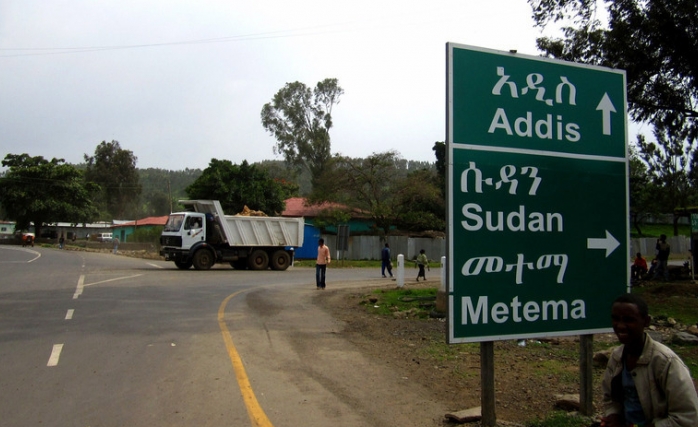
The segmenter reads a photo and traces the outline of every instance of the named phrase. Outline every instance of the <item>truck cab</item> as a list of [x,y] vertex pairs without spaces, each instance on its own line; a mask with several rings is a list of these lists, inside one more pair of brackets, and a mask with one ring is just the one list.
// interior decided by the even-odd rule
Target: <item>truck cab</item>
[[206,214],[195,212],[182,212],[171,214],[164,227],[161,237],[161,245],[165,251],[163,254],[166,260],[173,260],[178,267],[184,269],[190,268],[193,263],[193,259],[187,255],[199,244],[205,244],[207,233]]

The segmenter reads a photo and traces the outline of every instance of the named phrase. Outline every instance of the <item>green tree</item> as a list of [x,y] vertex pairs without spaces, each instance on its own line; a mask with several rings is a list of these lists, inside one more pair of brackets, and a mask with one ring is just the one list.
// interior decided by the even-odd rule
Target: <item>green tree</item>
[[325,79],[317,84],[313,90],[300,82],[288,83],[275,94],[271,102],[264,105],[261,112],[262,126],[277,139],[274,151],[281,154],[289,165],[309,171],[313,186],[317,183],[331,157],[331,144],[329,132],[333,125],[332,112],[334,105],[338,104],[341,96],[344,92],[338,83],[338,79]]
[[[530,0],[536,25],[544,28],[551,23],[566,21],[573,24],[562,28],[564,38],[538,38],[538,48],[549,56],[566,60],[607,66],[626,70],[629,113],[634,121],[650,123],[654,129],[655,142],[647,142],[644,136],[638,136],[639,157],[647,164],[654,183],[663,187],[665,212],[684,206],[691,198],[688,172],[696,163],[686,162],[686,158],[698,159],[695,144],[698,133],[697,111],[698,91],[698,22],[698,3],[694,0],[606,0],[607,20],[601,20],[601,10],[597,10],[598,2],[590,0]],[[674,233],[678,233],[676,216]]]
[[693,204],[696,198],[694,189],[691,187],[688,172],[688,167],[692,157],[691,150],[687,148],[683,141],[672,137],[668,132],[655,129],[655,138],[657,142],[648,142],[643,135],[639,135],[637,141],[640,155],[648,167],[648,173],[651,183],[659,189],[654,197],[662,212],[666,213],[670,210],[673,216],[674,235],[678,235],[678,223],[680,216],[684,214],[685,208]]
[[698,98],[698,35],[698,3],[694,0],[605,0],[608,10],[608,22],[606,26],[599,18],[602,11],[596,10],[598,2],[589,0],[528,0],[532,6],[534,19],[538,26],[544,27],[550,23],[568,19],[576,26],[563,27],[564,39],[543,37],[537,40],[539,48],[548,55],[562,59],[623,69],[627,72],[629,109],[633,119],[639,122],[650,122],[663,128],[670,128],[678,138],[692,142],[698,134],[696,102]]
[[286,166],[284,161],[276,160],[266,160],[264,161],[255,163],[256,166],[263,170],[273,179],[281,185],[284,189],[286,196],[285,198],[296,197],[301,193],[301,187],[304,183],[308,183],[306,189],[308,192],[310,183],[306,176],[304,176],[296,170],[290,169]]
[[434,169],[421,169],[409,173],[404,179],[402,186],[403,190],[400,194],[398,205],[399,209],[397,219],[397,224],[400,229],[415,231],[431,230],[440,232],[445,231],[446,226],[445,219],[445,200],[443,192],[443,188],[440,184],[440,178]]
[[278,215],[285,209],[284,201],[287,195],[282,185],[268,176],[264,170],[245,161],[238,166],[227,160],[212,159],[207,167],[199,178],[185,189],[190,199],[202,199],[219,200],[226,214],[234,214],[242,211],[246,205],[251,209],[264,211],[267,215]]
[[[344,157],[337,157],[333,168],[324,177],[323,182],[332,184],[331,188],[324,188],[323,198],[341,203],[364,212],[372,218],[376,225],[384,234],[388,234],[392,228],[401,226],[411,230],[422,230],[437,227],[443,228],[443,219],[439,222],[437,216],[423,208],[431,203],[440,205],[443,211],[443,199],[438,188],[434,184],[435,173],[427,169],[418,170],[408,174],[406,170],[400,167],[403,162],[396,150],[373,154],[367,158],[355,159]],[[314,198],[314,202],[322,201],[322,198]]]
[[437,141],[432,148],[434,152],[436,160],[435,165],[436,170],[437,174],[437,184],[442,190],[442,194],[444,198],[446,196],[445,192],[446,172],[446,152],[445,143]]
[[125,218],[129,215],[137,215],[139,197],[142,191],[136,166],[137,159],[131,150],[122,149],[118,141],[103,142],[96,147],[94,156],[84,155],[86,166],[85,176],[87,180],[97,183],[103,190],[98,199],[98,203],[103,211],[102,215],[108,215],[112,218]]
[[662,214],[661,209],[662,187],[657,185],[650,175],[646,164],[638,157],[637,150],[631,147],[629,155],[629,191],[630,215],[633,225],[639,236],[642,236],[642,226],[647,218],[652,215]]
[[63,221],[77,224],[94,220],[98,213],[92,202],[91,194],[99,190],[97,185],[86,182],[82,172],[63,160],[54,158],[49,161],[40,156],[32,157],[27,154],[7,154],[1,165],[8,168],[0,182],[0,202],[8,219],[16,220],[17,229],[27,229],[33,221],[37,237],[41,232],[41,228],[44,223]]
[[138,216],[141,217],[166,215],[175,210],[175,205],[178,199],[187,198],[185,189],[195,181],[197,177],[203,172],[199,169],[186,169],[182,171],[177,171],[155,168],[148,168],[146,169],[138,169],[139,181],[142,186],[142,193]]

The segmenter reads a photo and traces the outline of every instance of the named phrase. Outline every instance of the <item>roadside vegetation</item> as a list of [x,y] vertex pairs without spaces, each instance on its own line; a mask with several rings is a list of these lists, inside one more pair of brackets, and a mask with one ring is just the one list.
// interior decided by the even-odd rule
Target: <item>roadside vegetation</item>
[[[524,348],[511,341],[504,341],[495,343],[496,351],[506,353],[505,359],[523,359],[528,361],[528,375],[532,378],[546,379],[553,376],[561,386],[572,390],[579,389],[578,344],[561,345],[555,340],[542,340],[529,339]],[[379,288],[365,293],[359,300],[359,309],[375,316],[402,319],[406,322],[432,322],[439,321],[445,324],[444,319],[435,319],[435,301],[438,287],[427,283],[428,287]],[[666,283],[662,282],[648,282],[645,286],[633,289],[647,300],[652,317],[663,325],[670,318],[683,325],[695,325],[698,321],[698,285],[687,281]],[[478,375],[470,369],[457,367],[464,361],[479,357],[480,347],[477,343],[452,345],[445,344],[445,325],[441,332],[435,332],[427,338],[428,343],[417,350],[417,356],[433,361],[433,365],[454,364],[453,375],[466,380]],[[526,420],[526,427],[578,427],[591,425],[592,419],[550,408],[550,412],[535,419]],[[694,381],[698,378],[698,346],[683,346],[665,342],[680,356],[689,368]],[[618,345],[611,333],[594,340],[594,352],[606,350]],[[597,392],[603,373],[603,367],[595,367],[594,372],[594,382]],[[666,337],[670,336],[671,325],[656,327]]]
[[[662,234],[669,236],[674,236],[674,227],[670,224],[646,224],[642,226],[642,235],[638,234],[635,229],[631,229],[630,238],[658,238]],[[678,236],[691,236],[691,232],[690,225],[686,224],[687,225],[678,225]]]

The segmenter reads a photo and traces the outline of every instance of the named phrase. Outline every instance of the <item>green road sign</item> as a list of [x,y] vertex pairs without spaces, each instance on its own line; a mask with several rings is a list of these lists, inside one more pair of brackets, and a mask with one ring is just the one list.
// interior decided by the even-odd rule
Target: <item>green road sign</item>
[[610,332],[610,304],[614,298],[628,289],[629,271],[625,73],[620,71],[452,44],[448,44],[448,217],[449,343]]

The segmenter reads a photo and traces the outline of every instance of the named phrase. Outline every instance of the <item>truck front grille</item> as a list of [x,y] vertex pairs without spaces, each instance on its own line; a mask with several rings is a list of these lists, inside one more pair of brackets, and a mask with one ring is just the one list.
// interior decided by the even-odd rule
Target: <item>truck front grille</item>
[[180,236],[161,236],[160,239],[160,245],[163,247],[169,246],[170,247],[181,247],[182,245],[182,237]]

